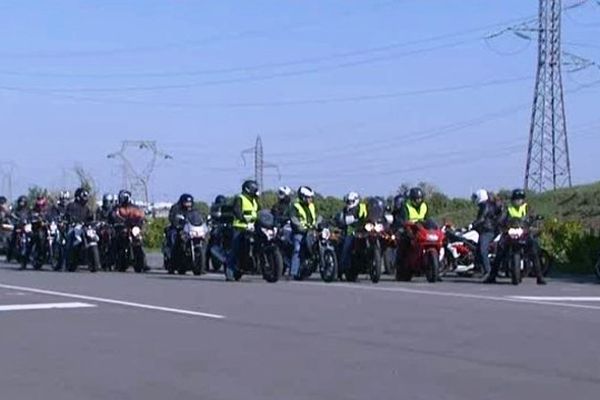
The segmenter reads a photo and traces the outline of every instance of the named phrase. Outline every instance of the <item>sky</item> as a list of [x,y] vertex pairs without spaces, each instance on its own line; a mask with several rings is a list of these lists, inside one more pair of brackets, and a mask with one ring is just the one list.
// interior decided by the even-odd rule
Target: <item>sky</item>
[[[93,175],[101,192],[118,190],[123,183],[120,162],[106,156],[120,150],[122,140],[152,140],[173,160],[158,160],[150,179],[151,200],[175,200],[183,191],[209,202],[216,194],[236,194],[243,180],[253,175],[252,157],[241,158],[241,151],[253,147],[258,134],[262,137],[265,161],[279,167],[265,169],[265,187],[310,185],[322,194],[340,195],[352,190],[365,195],[390,195],[403,183],[429,182],[453,196],[467,197],[475,188],[515,188],[523,183],[537,52],[535,32],[528,41],[508,32],[491,39],[485,37],[536,16],[537,0],[267,0],[239,1],[131,0],[59,0],[55,1],[1,0],[0,5],[0,121],[3,149],[0,160],[14,162],[14,196],[33,185],[58,189],[75,187],[74,166],[79,165]],[[578,72],[564,71],[565,98],[574,184],[600,180],[597,157],[600,146],[598,105],[600,68],[594,66]],[[600,6],[592,2],[565,12],[563,19],[563,51],[600,62]],[[150,152],[133,147],[124,153],[138,172],[150,161]]]

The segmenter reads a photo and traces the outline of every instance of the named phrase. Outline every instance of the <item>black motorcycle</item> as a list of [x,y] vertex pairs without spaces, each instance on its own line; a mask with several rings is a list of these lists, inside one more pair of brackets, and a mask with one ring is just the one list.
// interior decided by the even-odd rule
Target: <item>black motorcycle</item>
[[115,263],[115,253],[113,247],[114,233],[115,231],[113,226],[105,222],[99,222],[96,227],[99,239],[98,245],[100,257],[101,266],[104,271],[111,271]]
[[331,240],[331,230],[320,221],[319,222],[316,229],[312,229],[307,232],[302,244],[300,256],[301,261],[300,266],[299,276],[301,280],[309,278],[314,273],[318,271],[323,281],[328,283],[334,281],[338,276],[338,262],[335,248]]
[[240,255],[234,278],[238,281],[245,274],[262,275],[263,279],[270,283],[274,283],[278,281],[282,275],[284,265],[282,255],[277,243],[277,237],[278,229],[276,225],[275,219],[271,212],[264,210],[258,213],[257,221],[254,225],[254,230],[250,229],[243,233],[244,236],[240,250]]
[[164,251],[164,265],[170,275],[176,273],[183,275],[190,271],[195,275],[200,275],[205,272],[206,260],[206,242],[208,234],[208,227],[199,214],[193,213],[187,217],[180,215],[176,216],[177,223],[176,227],[177,233],[171,251]]
[[95,227],[91,224],[87,223],[85,224],[73,224],[70,229],[68,240],[69,241],[68,248],[69,250],[66,255],[66,270],[70,272],[75,272],[80,265],[87,265],[90,272],[96,272],[100,266],[100,258],[98,246],[99,239]]
[[40,270],[44,264],[51,264],[54,257],[53,255],[54,247],[53,245],[54,235],[57,229],[56,224],[47,222],[43,217],[38,214],[33,214],[30,220],[32,230],[28,237],[26,255],[21,262],[21,268],[25,269],[29,261],[35,270]]
[[113,239],[113,245],[111,246],[114,251],[115,265],[115,269],[120,272],[126,272],[131,265],[136,273],[144,272],[146,265],[146,258],[143,247],[143,241],[141,223],[131,222],[132,223],[122,222],[114,225],[114,229],[115,235]]
[[226,261],[227,255],[231,248],[231,244],[233,235],[233,227],[229,224],[215,222],[211,224],[210,233],[207,248],[207,268],[211,269],[214,273],[220,271]]
[[50,230],[52,249],[50,262],[54,271],[61,271],[65,267],[66,259],[66,252],[67,236],[68,224],[60,219],[50,222]]
[[383,244],[386,239],[386,222],[384,216],[385,208],[372,204],[369,208],[368,214],[363,226],[354,233],[353,247],[350,265],[347,271],[344,271],[344,276],[347,281],[351,282],[355,282],[360,274],[367,274],[373,283],[378,283],[381,277],[383,264],[382,259],[382,252]]

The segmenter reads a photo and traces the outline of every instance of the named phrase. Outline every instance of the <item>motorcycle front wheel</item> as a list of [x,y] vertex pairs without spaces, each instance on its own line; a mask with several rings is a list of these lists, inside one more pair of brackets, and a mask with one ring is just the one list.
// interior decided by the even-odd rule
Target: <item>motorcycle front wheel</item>
[[382,257],[381,248],[377,245],[372,248],[372,255],[370,273],[370,278],[373,283],[378,283],[380,280],[382,272]]
[[521,281],[521,255],[518,253],[514,253],[509,260],[510,266],[509,273],[510,271],[511,283],[514,285],[518,285]]
[[89,250],[89,258],[88,263],[89,271],[93,273],[97,272],[97,271],[100,266],[100,258],[98,246],[90,246],[88,252]]
[[332,282],[337,278],[337,274],[338,264],[336,254],[334,250],[330,248],[324,248],[321,255],[320,266],[320,272],[321,278],[324,282],[328,283]]
[[434,250],[427,251],[427,256],[426,263],[427,261],[426,272],[426,278],[429,283],[433,283],[438,282],[440,265],[438,252]]
[[268,252],[263,254],[260,258],[261,262],[261,268],[264,280],[270,283],[274,283],[278,282],[283,272],[283,258],[279,249],[278,248],[274,248]]

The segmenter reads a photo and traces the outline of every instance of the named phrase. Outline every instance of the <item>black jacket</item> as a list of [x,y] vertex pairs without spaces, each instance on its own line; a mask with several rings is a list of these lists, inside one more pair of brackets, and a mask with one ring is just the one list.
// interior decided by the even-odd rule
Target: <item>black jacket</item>
[[476,219],[473,223],[473,227],[476,231],[480,233],[484,233],[495,232],[497,229],[500,216],[500,213],[493,201],[487,201],[478,205],[478,211]]
[[290,208],[292,203],[279,201],[272,207],[271,212],[275,218],[275,220],[278,225],[282,225],[286,223],[290,220],[291,216]]
[[65,218],[67,222],[72,224],[87,223],[94,221],[94,214],[90,206],[86,204],[82,204],[77,202],[72,202],[67,206],[65,214]]
[[30,212],[29,208],[26,207],[21,209],[14,208],[10,216],[11,221],[14,223],[22,222],[28,220],[30,216]]
[[169,221],[172,226],[178,226],[177,220],[177,216],[181,215],[187,219],[185,220],[191,221],[195,224],[200,224],[204,221],[201,215],[198,211],[194,209],[190,210],[184,209],[178,202],[171,207],[169,214]]

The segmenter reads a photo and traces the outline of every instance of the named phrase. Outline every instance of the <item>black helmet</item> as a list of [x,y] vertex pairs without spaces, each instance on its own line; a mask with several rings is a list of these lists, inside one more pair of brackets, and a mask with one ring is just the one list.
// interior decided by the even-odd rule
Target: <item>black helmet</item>
[[250,196],[251,197],[257,197],[259,194],[259,188],[257,182],[253,180],[248,180],[243,183],[242,188],[242,193],[243,193]]
[[194,205],[194,199],[192,195],[190,194],[185,193],[180,196],[180,197],[178,202],[180,206],[188,210],[192,209]]
[[512,201],[519,200],[525,200],[526,196],[525,191],[522,189],[514,189],[511,195],[511,199]]
[[401,210],[404,205],[405,201],[405,197],[403,194],[399,194],[395,196],[393,200],[393,209],[396,210]]
[[114,204],[115,200],[115,199],[114,195],[110,193],[107,193],[103,195],[102,202],[102,206],[105,208],[110,207]]
[[75,192],[74,199],[75,197],[75,201],[81,204],[85,204],[88,202],[89,198],[89,192],[84,188],[78,188]]
[[126,190],[121,190],[118,194],[118,204],[121,206],[126,206],[132,203],[132,195],[130,191]]
[[411,201],[422,201],[424,197],[424,195],[422,189],[417,187],[413,187],[415,188],[411,188],[409,192],[409,197]]
[[0,205],[4,205],[8,203],[8,201],[6,197],[4,196],[0,196]]
[[226,197],[223,195],[218,195],[215,197],[214,204],[217,205],[222,205],[226,203],[227,201]]
[[19,196],[17,200],[17,207],[20,208],[24,208],[28,206],[28,199],[26,196],[22,195],[23,196]]

